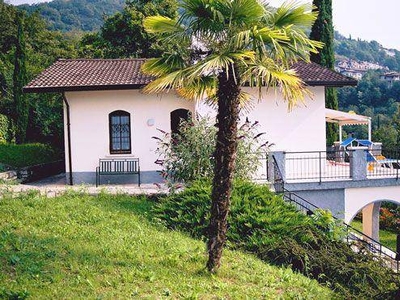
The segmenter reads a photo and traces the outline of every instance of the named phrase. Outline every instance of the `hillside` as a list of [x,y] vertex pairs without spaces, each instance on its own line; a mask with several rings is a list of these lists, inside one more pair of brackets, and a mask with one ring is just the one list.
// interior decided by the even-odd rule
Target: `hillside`
[[34,193],[11,196],[3,188],[0,203],[0,250],[0,299],[183,299],[273,299],[280,297],[287,299],[333,299],[333,293],[316,282],[285,268],[272,267],[249,255],[236,251],[225,251],[221,270],[215,275],[211,275],[205,271],[206,256],[204,243],[174,231],[169,231],[146,218],[153,203],[146,198],[123,195],[114,196],[103,194],[96,197],[76,192],[56,198],[41,197]]
[[112,15],[121,10],[125,4],[125,0],[55,0],[50,2],[30,5],[25,4],[17,7],[30,13],[37,11],[47,21],[51,30],[70,31],[96,31],[102,26],[105,16]]
[[359,39],[352,39],[351,37],[347,38],[335,31],[335,53],[337,58],[337,62],[341,60],[346,59],[354,60],[358,62],[366,62],[372,65],[369,67],[372,69],[377,69],[378,66],[385,67],[393,71],[400,71],[400,51],[393,49],[388,49],[383,46],[376,41],[372,41],[370,42]]
[[[48,22],[50,30],[71,31],[98,31],[103,24],[104,18],[122,10],[125,4],[125,0],[54,0],[54,1],[30,5],[20,5],[17,7],[31,13],[37,11]],[[358,39],[347,38],[335,31],[335,52],[338,61],[348,59],[360,62],[367,62],[376,64],[394,71],[400,71],[400,51],[392,49],[386,49],[376,41],[369,42]]]

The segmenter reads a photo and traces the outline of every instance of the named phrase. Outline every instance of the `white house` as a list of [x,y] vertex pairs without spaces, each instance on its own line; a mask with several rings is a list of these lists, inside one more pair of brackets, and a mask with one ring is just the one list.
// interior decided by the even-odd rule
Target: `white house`
[[[70,184],[91,183],[95,182],[95,171],[101,158],[136,157],[140,159],[141,177],[142,182],[155,182],[160,180],[159,167],[155,162],[158,157],[155,152],[157,145],[152,137],[158,135],[157,128],[168,131],[175,130],[180,117],[184,117],[190,112],[204,114],[211,111],[205,104],[191,102],[178,97],[173,91],[163,94],[154,95],[143,94],[140,89],[153,79],[139,72],[144,59],[68,59],[57,61],[26,86],[23,91],[36,93],[59,92],[64,95],[64,121],[67,180]],[[262,95],[261,101],[255,101],[253,108],[246,116],[252,121],[259,121],[261,126],[260,130],[266,132],[268,141],[275,143],[275,149],[290,151],[325,151],[325,88],[357,84],[355,80],[312,63],[308,64],[300,62],[293,66],[313,94],[313,99],[307,99],[305,103],[299,103],[290,113],[280,93],[274,90],[270,90]],[[258,99],[258,91],[245,87],[248,92],[253,93]]]
[[[155,153],[157,143],[152,137],[158,135],[157,128],[167,131],[176,131],[180,119],[197,112],[201,115],[215,112],[201,102],[191,102],[180,98],[173,92],[156,95],[143,94],[140,89],[154,79],[140,72],[144,59],[68,59],[55,62],[24,88],[24,92],[39,93],[57,92],[63,94],[64,102],[64,122],[67,180],[68,184],[94,183],[96,179],[96,171],[100,159],[140,159],[141,182],[153,183],[161,180],[159,173],[160,166],[155,163],[159,156]],[[275,170],[279,169],[281,176],[277,182],[284,183],[289,195],[309,200],[303,205],[308,208],[310,203],[330,210],[337,216],[349,223],[359,210],[363,210],[364,232],[378,240],[379,222],[379,207],[382,200],[400,203],[400,169],[393,167],[388,168],[385,164],[400,165],[400,159],[386,159],[383,164],[378,161],[371,167],[363,146],[353,152],[351,161],[342,163],[328,157],[325,134],[326,122],[338,123],[339,127],[351,124],[365,124],[371,132],[370,118],[325,109],[325,87],[337,87],[358,84],[355,80],[315,64],[300,62],[292,66],[314,94],[312,99],[308,99],[289,112],[281,94],[276,90],[264,91],[260,100],[254,102],[252,110],[242,115],[243,120],[259,121],[260,131],[265,132],[269,141],[275,144],[273,160]],[[113,179],[113,183],[127,181],[132,183],[132,176],[123,176]],[[245,90],[258,98],[258,91],[244,86]]]

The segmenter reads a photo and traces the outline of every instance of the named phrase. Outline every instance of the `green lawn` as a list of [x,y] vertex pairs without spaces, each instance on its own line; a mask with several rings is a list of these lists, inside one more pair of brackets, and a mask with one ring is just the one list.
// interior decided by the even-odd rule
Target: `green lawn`
[[149,221],[148,214],[152,203],[144,197],[132,197],[124,195],[112,196],[104,194],[95,197],[80,193],[69,193],[59,198],[44,198],[33,193],[11,197],[4,192],[0,204],[0,298],[19,299],[26,297],[35,299],[186,299],[329,299],[334,297],[331,291],[318,285],[318,283],[288,269],[269,266],[252,256],[240,252],[224,251],[223,266],[217,275],[211,275],[205,271],[206,256],[204,243],[190,238],[180,233],[167,230],[161,226]]
[[[397,234],[392,231],[382,230],[382,228],[379,232],[380,239],[380,243],[389,248],[389,249],[396,250],[397,240]],[[354,220],[351,224],[351,226],[361,231],[362,233],[362,222],[357,220]]]
[[18,145],[14,144],[0,143],[0,170],[5,168],[1,166],[2,164],[14,167],[22,167],[40,164],[57,160],[62,159],[62,155],[58,153],[48,145],[40,144],[26,144]]

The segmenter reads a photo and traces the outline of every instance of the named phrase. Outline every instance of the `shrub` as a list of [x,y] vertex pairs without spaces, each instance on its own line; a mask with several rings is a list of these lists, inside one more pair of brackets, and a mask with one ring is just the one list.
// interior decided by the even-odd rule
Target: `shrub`
[[[180,132],[177,134],[170,134],[161,130],[161,137],[152,137],[158,140],[158,151],[163,169],[162,174],[168,183],[179,182],[183,182],[187,183],[199,179],[212,177],[214,165],[213,162],[213,152],[215,148],[216,133],[217,131],[216,127],[212,125],[210,118],[203,118],[193,121],[188,121],[182,120],[180,124]],[[260,166],[260,157],[265,156],[268,149],[268,143],[263,143],[261,138],[262,134],[257,131],[258,123],[245,122],[239,129],[238,134],[238,144],[235,174],[236,178],[247,179],[251,178]]]
[[0,115],[0,142],[2,143],[7,141],[8,139],[8,120],[6,116],[1,114]]
[[[317,216],[311,218],[299,212],[292,206],[284,202],[281,197],[270,192],[268,187],[245,182],[236,181],[233,189],[231,210],[229,218],[228,245],[233,248],[239,248],[253,253],[267,262],[288,266],[328,286],[346,298],[368,298],[383,299],[394,298],[399,291],[400,281],[397,275],[367,254],[356,253],[346,244],[336,239],[340,237],[341,228],[337,228],[329,214],[320,212]],[[154,210],[157,218],[169,228],[186,231],[197,238],[206,238],[209,214],[211,188],[209,182],[201,181],[192,184],[179,194],[173,194],[161,200]]]
[[33,144],[24,144],[20,145],[12,144],[0,143],[0,163],[13,167],[22,167],[34,165],[58,160],[62,158],[62,154],[57,152],[51,147],[47,145],[37,143]]
[[392,231],[396,233],[400,230],[400,206],[397,205],[393,203],[386,202],[385,201],[380,209],[380,228]]

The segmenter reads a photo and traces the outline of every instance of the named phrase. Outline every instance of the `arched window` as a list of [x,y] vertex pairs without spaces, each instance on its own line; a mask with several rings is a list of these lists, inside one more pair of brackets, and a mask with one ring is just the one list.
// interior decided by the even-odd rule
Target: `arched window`
[[113,112],[109,114],[109,124],[110,146],[110,154],[131,154],[131,133],[130,118],[130,114],[125,111],[119,110]]
[[190,120],[191,116],[191,114],[189,110],[185,109],[176,109],[170,113],[171,129],[171,133],[174,134],[179,133],[179,126],[182,119],[185,120]]

